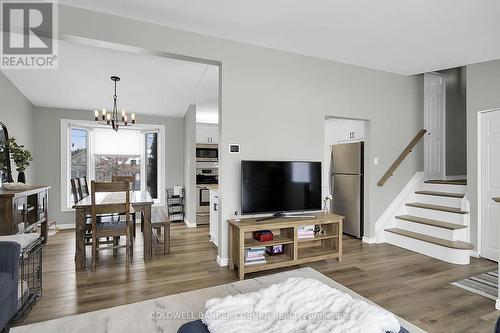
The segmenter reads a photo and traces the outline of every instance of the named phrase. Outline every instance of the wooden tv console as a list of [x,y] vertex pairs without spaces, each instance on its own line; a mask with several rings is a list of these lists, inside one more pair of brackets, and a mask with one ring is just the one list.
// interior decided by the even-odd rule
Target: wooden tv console
[[[336,258],[340,262],[342,258],[342,224],[344,217],[336,214],[317,214],[315,218],[307,217],[285,217],[264,221],[258,221],[254,219],[228,220],[229,226],[229,267],[234,270],[237,265],[240,280],[244,279],[245,274],[255,272],[302,264],[317,261]],[[278,245],[283,245],[285,253],[276,255],[265,255],[267,263],[245,266],[244,249],[255,247]],[[319,225],[327,232],[315,234],[313,238],[298,239],[298,227],[307,225]],[[271,230],[274,235],[273,240],[263,242],[253,239],[252,232],[260,230]]]

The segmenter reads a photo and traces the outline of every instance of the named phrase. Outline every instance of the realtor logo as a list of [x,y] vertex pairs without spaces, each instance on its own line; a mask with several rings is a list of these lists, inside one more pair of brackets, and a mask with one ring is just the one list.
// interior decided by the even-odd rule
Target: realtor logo
[[57,68],[57,53],[58,49],[57,28],[57,4],[49,1],[19,2],[6,1],[1,4],[2,29],[1,56],[1,64],[0,68],[29,69],[53,69]]

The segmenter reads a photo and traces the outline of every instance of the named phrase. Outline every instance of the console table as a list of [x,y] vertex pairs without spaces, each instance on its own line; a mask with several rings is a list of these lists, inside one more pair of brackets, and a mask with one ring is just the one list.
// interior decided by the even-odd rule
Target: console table
[[10,191],[0,188],[0,235],[10,235],[22,232],[28,232],[34,228],[39,226],[41,229],[41,234],[43,243],[47,243],[48,193],[50,186],[33,186],[27,189],[15,191]]
[[[302,264],[317,261],[336,258],[340,262],[342,258],[342,224],[344,217],[336,214],[319,214],[314,217],[285,217],[262,221],[254,219],[228,220],[229,226],[229,268],[234,270],[237,265],[240,280],[244,279],[245,274],[255,272]],[[244,254],[246,249],[274,245],[283,245],[284,254],[266,255],[266,263],[246,266]],[[298,238],[298,227],[307,225],[318,225],[326,232],[315,234],[313,238]],[[261,230],[270,230],[274,233],[273,240],[263,242],[253,239],[252,232]]]

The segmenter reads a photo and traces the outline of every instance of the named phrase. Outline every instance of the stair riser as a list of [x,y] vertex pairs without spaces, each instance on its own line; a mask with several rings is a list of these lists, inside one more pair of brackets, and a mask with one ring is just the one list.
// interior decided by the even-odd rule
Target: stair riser
[[460,185],[455,185],[435,184],[426,184],[424,183],[422,190],[434,191],[443,192],[459,193],[464,194],[466,191],[466,186]]
[[406,206],[406,215],[411,215],[425,218],[438,220],[446,222],[459,224],[462,225],[466,225],[466,218],[467,214],[462,214],[452,213],[435,210]]
[[470,263],[470,250],[460,250],[449,248],[434,244],[407,237],[384,231],[385,242],[391,244],[416,252],[441,260],[455,264],[466,265]]
[[415,201],[420,203],[424,203],[436,205],[446,206],[458,208],[461,208],[461,199],[459,198],[436,196],[429,195],[415,194]]
[[461,229],[453,230],[437,227],[427,225],[408,221],[404,220],[396,219],[395,224],[396,228],[398,228],[439,238],[448,240],[453,241],[463,241],[467,242],[466,236],[466,229]]

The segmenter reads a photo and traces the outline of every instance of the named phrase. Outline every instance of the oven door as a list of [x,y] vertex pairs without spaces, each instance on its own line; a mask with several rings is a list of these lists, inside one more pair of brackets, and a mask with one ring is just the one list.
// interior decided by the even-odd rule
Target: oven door
[[200,188],[199,191],[198,206],[201,207],[209,207],[210,203],[210,190],[206,188]]

